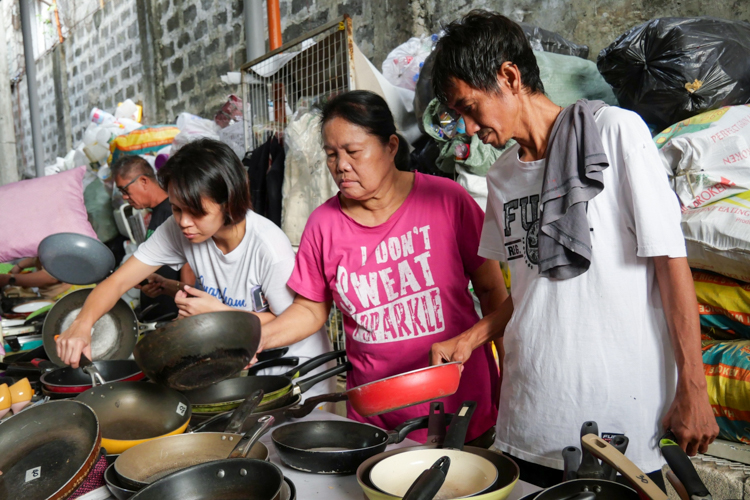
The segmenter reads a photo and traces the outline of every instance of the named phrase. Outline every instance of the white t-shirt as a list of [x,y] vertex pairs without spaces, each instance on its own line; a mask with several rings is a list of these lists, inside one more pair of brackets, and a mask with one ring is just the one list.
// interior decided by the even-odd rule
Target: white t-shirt
[[[254,311],[253,290],[259,286],[268,304],[268,310],[277,316],[289,307],[294,300],[295,294],[286,284],[294,267],[295,255],[287,236],[271,221],[252,211],[248,211],[246,217],[246,232],[240,244],[228,254],[223,254],[211,238],[201,243],[194,244],[185,238],[173,216],[166,220],[134,254],[137,259],[148,265],[163,265],[178,266],[188,262],[195,273],[202,289],[231,307],[247,311]],[[301,363],[310,358],[332,350],[324,327],[313,335],[291,346],[286,356],[298,356]],[[305,393],[306,397],[335,391],[335,377],[316,385]],[[280,367],[262,372],[276,374],[288,371],[290,367]],[[325,366],[310,373],[314,374],[324,370]]]
[[539,276],[538,265],[539,196],[542,186],[545,161],[523,162],[518,159],[518,144],[501,156],[488,173],[489,200],[478,254],[509,264],[514,313],[504,332],[505,356],[496,445],[504,451],[524,460],[562,470],[561,449],[573,445],[580,447],[580,426],[589,419],[597,422],[601,433],[625,434],[631,439],[626,455],[647,473],[660,468],[663,462],[657,444],[662,419],[673,399],[677,375],[675,362],[652,259],[656,256],[682,257],[686,256],[677,198],[671,189],[646,125],[635,113],[614,107],[600,109],[595,117],[610,164],[604,172],[604,190],[588,204],[588,219],[591,229],[593,255],[589,271],[572,279],[554,280]]

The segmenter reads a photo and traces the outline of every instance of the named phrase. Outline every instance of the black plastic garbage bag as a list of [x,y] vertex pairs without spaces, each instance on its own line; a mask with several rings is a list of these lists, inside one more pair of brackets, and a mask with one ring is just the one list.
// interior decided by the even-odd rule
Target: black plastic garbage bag
[[750,23],[712,18],[659,18],[635,27],[619,37],[599,54],[597,64],[599,71],[611,86],[621,106],[636,112],[649,124],[660,130],[677,122],[708,110],[728,105],[744,104],[750,102]]

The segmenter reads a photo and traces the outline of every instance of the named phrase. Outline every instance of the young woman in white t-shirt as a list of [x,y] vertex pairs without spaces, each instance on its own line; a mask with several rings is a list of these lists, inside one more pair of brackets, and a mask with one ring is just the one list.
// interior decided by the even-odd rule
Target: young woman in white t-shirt
[[[77,368],[81,353],[91,356],[91,331],[95,322],[111,309],[124,293],[151,276],[152,288],[176,290],[175,299],[181,317],[210,312],[237,309],[256,313],[263,325],[282,312],[293,302],[295,294],[285,285],[294,267],[295,255],[288,239],[275,224],[252,211],[247,172],[237,156],[227,145],[215,140],[203,139],[188,144],[175,153],[158,173],[159,182],[168,192],[173,214],[119,269],[93,290],[75,321],[57,340],[58,354],[65,363]],[[187,262],[195,271],[199,288],[185,284],[155,282],[152,274],[163,265],[180,266]],[[305,358],[312,357],[330,350],[328,339],[323,328],[314,336],[290,347],[289,355]]]

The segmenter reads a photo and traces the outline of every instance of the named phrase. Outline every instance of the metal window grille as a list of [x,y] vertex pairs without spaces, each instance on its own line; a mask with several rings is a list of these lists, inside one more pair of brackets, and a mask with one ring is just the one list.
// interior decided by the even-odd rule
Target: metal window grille
[[346,16],[328,23],[244,65],[241,69],[245,124],[245,148],[248,152],[258,147],[274,134],[283,137],[284,130],[299,109],[308,109],[321,105],[329,98],[353,88],[353,43],[351,18]]

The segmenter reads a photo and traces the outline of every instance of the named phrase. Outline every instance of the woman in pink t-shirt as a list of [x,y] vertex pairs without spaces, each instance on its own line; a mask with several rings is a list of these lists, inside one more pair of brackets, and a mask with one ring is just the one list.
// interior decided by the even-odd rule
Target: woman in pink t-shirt
[[[333,98],[324,108],[322,116],[323,141],[329,169],[341,192],[313,211],[302,235],[294,271],[287,285],[298,293],[294,303],[279,317],[263,327],[263,348],[292,344],[318,330],[327,319],[333,301],[343,313],[346,338],[346,350],[353,367],[347,378],[348,388],[428,366],[431,344],[457,336],[479,321],[468,286],[470,279],[484,311],[494,311],[508,296],[497,261],[487,261],[477,255],[484,213],[465,190],[451,180],[409,172],[407,144],[397,135],[393,118],[384,99],[372,92],[352,91]],[[465,399],[478,402],[467,437],[489,446],[494,440],[498,370],[489,346],[484,346],[466,362],[457,394],[443,399],[447,411],[455,411]],[[426,403],[365,419],[348,406],[348,417],[390,430],[409,418],[427,414],[430,406]],[[409,436],[424,442],[426,430]]]

